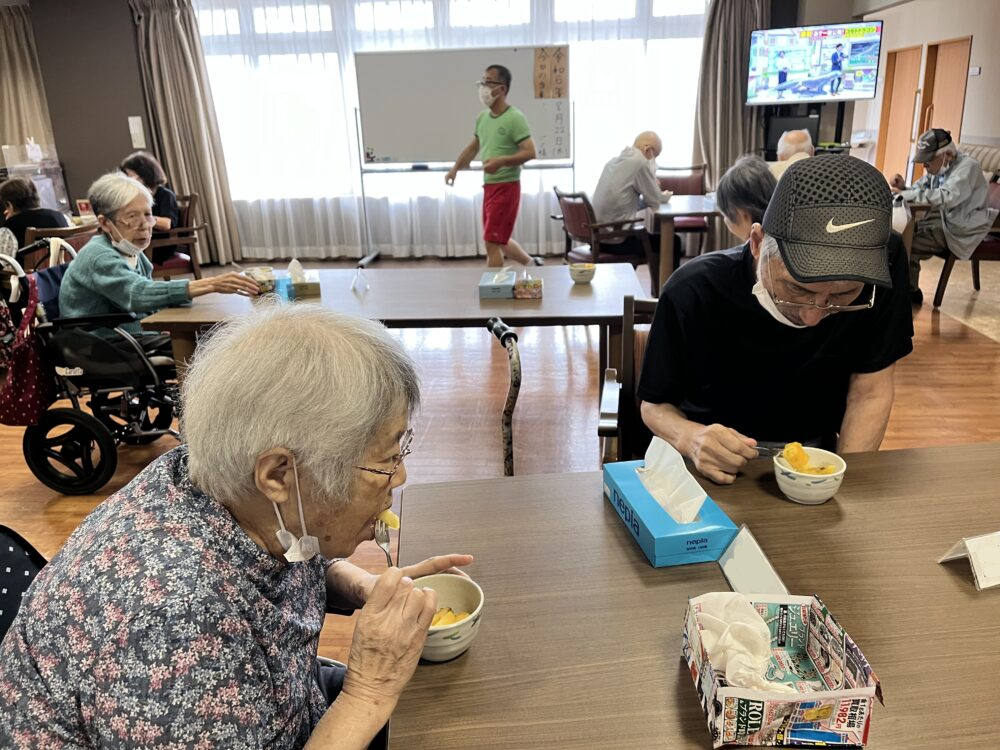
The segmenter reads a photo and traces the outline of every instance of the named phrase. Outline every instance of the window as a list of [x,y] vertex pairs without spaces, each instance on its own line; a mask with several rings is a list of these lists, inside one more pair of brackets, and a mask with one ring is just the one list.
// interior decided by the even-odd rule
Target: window
[[199,10],[197,14],[200,35],[204,37],[239,34],[240,30],[238,10],[234,9],[219,9],[217,10]]
[[450,0],[449,7],[449,18],[451,26],[456,27],[491,26],[503,26],[527,24],[531,21],[531,11],[530,0]]
[[408,31],[427,29],[434,27],[434,16],[433,3],[429,0],[381,0],[373,2],[362,2],[354,7],[355,26],[360,31],[371,32],[399,30]]
[[331,11],[328,6],[312,5],[293,5],[289,7],[276,7],[254,8],[253,12],[254,24],[254,30],[258,33],[269,33],[273,34],[329,31],[333,28]]
[[555,0],[554,9],[554,17],[557,22],[587,22],[635,18],[636,13],[636,1],[618,0]]
[[652,11],[652,16],[668,16],[701,15],[705,13],[707,0],[653,0]]

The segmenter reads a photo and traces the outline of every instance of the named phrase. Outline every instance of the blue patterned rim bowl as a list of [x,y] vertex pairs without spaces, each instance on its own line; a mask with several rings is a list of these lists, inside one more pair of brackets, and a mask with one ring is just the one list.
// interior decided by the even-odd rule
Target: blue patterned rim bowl
[[574,263],[569,265],[569,272],[572,279],[576,284],[585,284],[590,282],[594,277],[596,270],[596,265],[591,263]]
[[801,504],[816,505],[824,503],[836,494],[840,487],[847,468],[846,461],[835,453],[818,448],[803,447],[810,459],[810,465],[815,466],[835,465],[836,469],[835,473],[820,475],[804,473],[794,470],[780,454],[773,458],[774,470],[779,488],[788,499]]
[[430,661],[440,662],[455,658],[467,650],[478,633],[484,604],[484,595],[481,587],[469,578],[452,574],[436,574],[417,579],[414,585],[434,589],[437,593],[437,608],[449,607],[455,612],[468,612],[470,616],[454,624],[430,627],[421,658]]

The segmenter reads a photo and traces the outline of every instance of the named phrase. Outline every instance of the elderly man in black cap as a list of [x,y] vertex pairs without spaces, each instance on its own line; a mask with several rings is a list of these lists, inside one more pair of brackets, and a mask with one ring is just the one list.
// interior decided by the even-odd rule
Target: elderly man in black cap
[[894,175],[891,189],[905,200],[929,203],[932,208],[915,226],[909,262],[911,299],[914,304],[922,304],[923,296],[919,286],[920,261],[935,255],[947,255],[949,251],[961,259],[968,259],[991,229],[998,213],[987,204],[987,184],[980,165],[973,157],[958,151],[949,131],[933,127],[919,137],[913,162],[925,165],[925,175],[913,186],[907,189],[902,175]]
[[761,223],[753,225],[747,245],[698,257],[674,272],[661,293],[647,345],[638,391],[644,424],[691,460],[702,474],[716,483],[731,483],[746,462],[759,456],[758,448],[798,441],[847,453],[877,449],[883,438],[894,397],[894,364],[912,350],[912,319],[908,296],[906,254],[899,236],[891,233],[891,195],[884,177],[871,165],[846,155],[828,155],[795,162],[780,180]]

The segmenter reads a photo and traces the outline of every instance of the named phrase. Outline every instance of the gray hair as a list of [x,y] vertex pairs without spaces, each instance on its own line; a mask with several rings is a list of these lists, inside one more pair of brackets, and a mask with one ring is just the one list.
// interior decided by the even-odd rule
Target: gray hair
[[761,222],[777,183],[766,162],[758,156],[746,155],[739,158],[724,174],[720,179],[716,189],[716,201],[719,209],[728,220],[734,223],[739,221],[737,210],[746,211],[753,223]]
[[[799,129],[783,132],[778,141],[776,149],[776,156],[779,161],[785,161],[797,153],[805,153],[812,156],[815,150],[810,133],[808,129]],[[792,138],[787,137],[793,134],[797,135]],[[804,134],[803,138],[796,134]]]
[[959,152],[956,144],[952,141],[935,152],[934,159],[943,154],[949,154],[953,159],[957,156]]
[[94,214],[98,216],[103,215],[112,219],[119,210],[139,196],[144,196],[152,207],[153,201],[151,193],[141,182],[119,172],[112,172],[102,176],[92,183],[88,191],[88,199]]
[[189,450],[189,473],[194,484],[218,500],[238,501],[255,490],[254,470],[257,457],[265,451],[282,446],[294,454],[299,474],[309,474],[323,500],[333,506],[347,504],[358,466],[378,433],[403,410],[411,418],[419,403],[419,381],[413,362],[379,322],[335,312],[314,304],[285,304],[262,302],[251,313],[218,326],[201,343],[182,385],[182,427]]

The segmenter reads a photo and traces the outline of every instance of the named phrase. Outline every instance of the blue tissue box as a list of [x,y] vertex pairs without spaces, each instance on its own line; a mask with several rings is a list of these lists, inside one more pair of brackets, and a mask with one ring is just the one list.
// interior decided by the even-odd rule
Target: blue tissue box
[[644,465],[644,460],[604,464],[604,493],[623,521],[652,565],[658,567],[717,561],[739,529],[710,497],[706,499],[695,522],[679,525],[653,498],[639,479],[635,469]]
[[489,271],[482,274],[478,287],[480,299],[501,299],[514,298],[514,285],[516,277],[515,273],[509,271],[503,282],[495,282],[496,271]]

